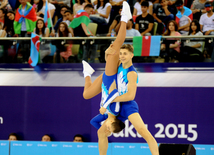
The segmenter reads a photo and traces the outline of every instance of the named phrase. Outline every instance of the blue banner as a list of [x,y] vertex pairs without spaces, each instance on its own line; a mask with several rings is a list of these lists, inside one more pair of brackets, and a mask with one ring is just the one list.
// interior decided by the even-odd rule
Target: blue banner
[[9,155],[9,141],[2,141],[4,140],[0,141],[0,149],[1,155]]
[[[1,155],[73,155],[99,155],[98,148],[98,143],[83,143],[63,142],[49,142],[27,141],[11,141],[10,144],[10,154],[9,153],[9,143],[8,141],[6,142],[0,142],[0,147]],[[142,143],[110,143],[108,147],[108,151],[107,155],[117,155],[119,154],[128,155],[132,154],[137,155],[151,155],[151,153],[149,149],[148,144]],[[196,150],[196,154],[199,155],[213,155],[214,153],[214,145],[200,145],[194,144],[193,146]],[[5,145],[4,151],[6,148],[7,152],[2,151],[2,144],[8,143],[6,147]]]

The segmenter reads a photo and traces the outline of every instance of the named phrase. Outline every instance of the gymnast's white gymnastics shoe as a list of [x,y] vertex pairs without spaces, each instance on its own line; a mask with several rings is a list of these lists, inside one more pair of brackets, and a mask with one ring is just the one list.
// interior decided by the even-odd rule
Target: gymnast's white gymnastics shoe
[[[86,76],[87,75],[88,76],[92,75],[95,71],[86,61],[82,60],[83,68],[83,73],[85,78]],[[86,74],[90,74],[88,75]]]
[[121,15],[126,15],[128,20],[132,19],[132,14],[131,13],[129,4],[125,1],[123,1],[123,5]]

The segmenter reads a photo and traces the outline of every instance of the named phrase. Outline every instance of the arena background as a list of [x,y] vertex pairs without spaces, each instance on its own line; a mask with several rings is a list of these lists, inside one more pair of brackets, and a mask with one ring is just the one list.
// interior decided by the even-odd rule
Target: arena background
[[[33,140],[40,141],[43,134],[50,134],[54,141],[72,141],[74,134],[83,134],[87,142],[97,142],[97,138],[96,129],[90,125],[90,119],[98,114],[100,98],[100,95],[90,100],[84,100],[82,96],[84,81],[81,64],[63,64],[59,65],[55,64],[47,65],[43,64],[33,68],[23,64],[10,66],[1,63],[0,68],[0,137],[1,140],[6,140],[11,132],[15,132],[19,134],[23,140]],[[136,98],[140,111],[142,117],[149,130],[156,139],[158,143],[177,143],[206,144],[213,144],[214,134],[213,115],[214,103],[213,105],[214,97],[214,65],[211,63],[195,64],[180,64],[135,64],[138,71],[139,80]],[[109,138],[110,142],[145,142],[136,132],[128,121],[126,121],[126,128],[119,134],[114,134]],[[93,80],[104,71],[104,64],[92,64],[96,71],[92,78]]]

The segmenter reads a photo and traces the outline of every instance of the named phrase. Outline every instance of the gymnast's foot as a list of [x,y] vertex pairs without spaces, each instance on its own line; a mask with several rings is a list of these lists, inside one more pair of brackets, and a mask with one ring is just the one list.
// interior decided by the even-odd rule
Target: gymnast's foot
[[[131,13],[129,4],[125,1],[123,1],[123,5],[121,13],[121,17],[124,18],[124,16],[127,20],[128,22],[131,18],[132,20],[132,14]],[[124,22],[128,23],[126,21],[126,20]],[[121,21],[123,21],[122,18]]]
[[95,71],[86,61],[82,60],[83,68],[84,79],[86,76],[91,76]]

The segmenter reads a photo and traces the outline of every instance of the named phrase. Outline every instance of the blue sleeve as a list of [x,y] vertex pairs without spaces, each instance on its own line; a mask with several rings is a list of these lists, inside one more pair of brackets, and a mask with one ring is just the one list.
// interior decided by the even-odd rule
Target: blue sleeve
[[93,118],[91,119],[90,124],[92,125],[97,129],[99,129],[101,126],[101,122],[107,119],[108,117],[108,115],[107,114],[101,115],[103,114],[99,114],[97,115]]

